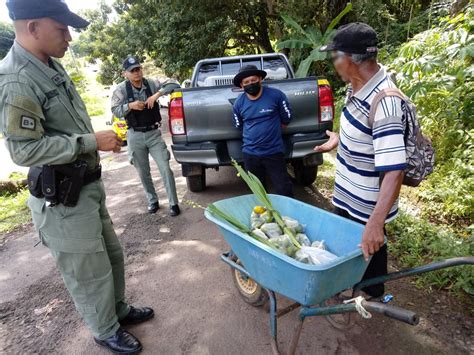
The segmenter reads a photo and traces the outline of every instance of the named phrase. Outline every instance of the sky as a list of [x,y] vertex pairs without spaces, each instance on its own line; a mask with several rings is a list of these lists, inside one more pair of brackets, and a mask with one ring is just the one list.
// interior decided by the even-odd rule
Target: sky
[[[99,2],[100,1],[94,0],[79,0],[81,1],[73,0],[66,0],[66,2],[70,10],[74,12],[84,9],[92,9],[97,7]],[[0,0],[0,21],[5,21],[9,23],[10,19],[8,15],[8,10],[6,6],[6,0]],[[36,1],[40,1],[42,0],[38,0]],[[109,2],[111,1],[106,1]]]

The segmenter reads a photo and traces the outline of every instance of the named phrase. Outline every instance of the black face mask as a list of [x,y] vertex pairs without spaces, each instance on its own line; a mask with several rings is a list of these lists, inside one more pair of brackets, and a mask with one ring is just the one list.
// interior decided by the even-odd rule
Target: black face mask
[[260,92],[261,86],[260,82],[255,82],[257,83],[254,83],[244,86],[244,91],[248,94],[252,96],[257,96],[259,92]]

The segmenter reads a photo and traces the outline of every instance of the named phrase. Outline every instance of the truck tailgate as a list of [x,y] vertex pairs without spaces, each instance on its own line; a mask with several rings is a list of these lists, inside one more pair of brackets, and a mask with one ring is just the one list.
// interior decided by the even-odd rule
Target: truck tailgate
[[[183,89],[183,102],[187,139],[187,143],[211,141],[233,140],[241,138],[241,131],[233,127],[232,106],[236,99],[243,91],[230,86],[219,86],[215,87],[206,87],[187,89]],[[314,77],[306,78],[264,82],[264,85],[280,89],[288,96],[293,116],[292,121],[286,130],[285,134],[318,132],[321,128],[318,117],[319,113],[318,94],[318,79]]]

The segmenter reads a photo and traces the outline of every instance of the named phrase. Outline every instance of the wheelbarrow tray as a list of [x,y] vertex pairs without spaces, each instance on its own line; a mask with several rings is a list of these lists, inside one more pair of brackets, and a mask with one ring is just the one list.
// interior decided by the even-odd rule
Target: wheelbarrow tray
[[[252,279],[265,288],[278,293],[304,306],[317,305],[336,294],[353,286],[361,280],[368,264],[365,260],[359,247],[364,227],[363,225],[294,199],[277,195],[269,195],[275,209],[280,212],[282,216],[288,216],[298,220],[301,224],[306,225],[305,231],[311,241],[324,240],[330,252],[339,257],[333,261],[323,265],[311,265],[303,263],[272,249],[238,230],[230,224],[211,214],[209,210],[205,211],[205,217],[217,225],[221,233]],[[254,195],[246,195],[214,202],[215,206],[250,227],[250,215],[254,206],[259,204]]]

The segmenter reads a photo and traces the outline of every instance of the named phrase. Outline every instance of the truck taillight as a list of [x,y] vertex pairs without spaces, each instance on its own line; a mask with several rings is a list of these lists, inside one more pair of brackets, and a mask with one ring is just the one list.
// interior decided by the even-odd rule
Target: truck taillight
[[169,123],[170,131],[172,135],[185,135],[186,133],[184,112],[183,105],[182,92],[177,92],[172,94],[171,99],[169,106]]
[[328,85],[319,85],[319,104],[320,108],[319,112],[319,118],[320,122],[328,122],[334,120],[334,99],[331,87]]

